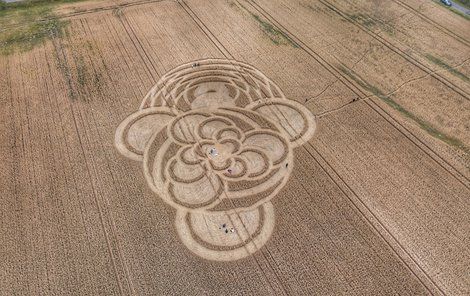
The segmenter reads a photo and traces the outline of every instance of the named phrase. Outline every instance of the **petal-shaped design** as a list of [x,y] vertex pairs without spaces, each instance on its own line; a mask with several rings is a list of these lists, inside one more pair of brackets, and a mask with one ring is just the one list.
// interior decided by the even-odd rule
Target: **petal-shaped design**
[[248,211],[232,211],[231,213],[219,212],[205,212],[195,213],[182,210],[178,210],[176,215],[175,226],[180,237],[184,244],[194,253],[206,259],[211,260],[224,261],[237,260],[248,256],[263,247],[270,237],[274,228],[274,209],[272,203],[268,202],[259,207]]
[[169,133],[175,141],[181,144],[193,144],[198,142],[197,129],[203,121],[207,119],[210,115],[204,113],[194,112],[186,113],[176,118],[168,125]]
[[238,151],[239,151],[241,147],[241,143],[234,139],[228,138],[226,139],[222,139],[217,143],[225,148],[222,149],[227,150],[227,152],[230,154],[234,154]]
[[281,99],[277,98],[273,98],[258,104],[252,104],[247,107],[267,117],[271,120],[279,124],[289,136],[289,138],[294,147],[300,146],[311,139],[316,129],[316,124],[314,116],[311,111],[304,106],[292,100]]
[[174,182],[181,183],[191,183],[196,182],[200,180],[205,177],[206,173],[206,169],[204,165],[198,164],[188,164],[180,161],[174,157],[169,161],[168,170],[168,175]]
[[164,107],[156,107],[152,108],[148,108],[144,110],[140,110],[127,117],[118,127],[115,134],[115,144],[118,150],[125,156],[135,160],[142,160],[144,150],[151,137],[165,127],[176,116],[171,108]]
[[248,177],[253,178],[258,177],[262,175],[268,171],[272,165],[268,157],[265,153],[258,149],[252,148],[244,149],[239,155],[245,160],[246,168],[248,175]]
[[171,200],[181,208],[182,207],[188,209],[203,209],[208,208],[218,203],[224,190],[224,186],[220,177],[216,174],[209,171],[202,177],[192,182],[184,183],[179,183],[169,182],[168,185],[167,190],[170,196]]
[[207,119],[200,123],[198,130],[198,135],[203,139],[215,139],[216,135],[219,130],[224,129],[233,125],[233,123],[229,120],[225,118],[219,117],[212,117]]
[[224,171],[230,168],[232,161],[231,159],[224,159],[221,161],[216,161],[212,159],[209,159],[209,162],[211,166],[211,168],[215,170],[216,171]]
[[247,164],[245,159],[240,157],[234,157],[230,163],[230,166],[224,171],[223,176],[229,179],[241,178],[247,174]]
[[183,163],[188,164],[188,165],[201,163],[202,159],[201,158],[201,154],[200,156],[197,152],[198,143],[194,145],[190,145],[183,148],[179,151],[179,158]]
[[187,164],[181,160],[181,153],[184,153],[185,148],[178,145],[168,135],[168,130],[164,129],[151,140],[151,144],[145,150],[143,162],[144,173],[150,188],[162,198],[167,203],[176,208],[187,209],[201,210],[212,207],[220,202],[221,195],[224,189],[224,185],[218,175],[210,171],[206,171],[202,163],[194,164]]
[[233,139],[237,139],[241,141],[245,140],[244,139],[244,134],[235,126],[231,126],[229,127],[220,129],[216,132],[215,137],[217,140],[230,138]]
[[255,147],[265,153],[275,166],[280,163],[286,158],[289,151],[289,145],[284,138],[277,133],[272,132],[268,130],[259,130],[247,133],[245,140],[243,144],[249,147]]

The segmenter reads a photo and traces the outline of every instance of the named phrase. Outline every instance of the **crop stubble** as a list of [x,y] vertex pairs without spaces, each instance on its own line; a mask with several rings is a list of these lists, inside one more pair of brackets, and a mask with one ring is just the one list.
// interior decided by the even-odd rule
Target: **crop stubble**
[[[381,41],[363,31],[367,29],[356,24],[346,17],[342,17],[325,5],[319,2],[313,4],[303,1],[289,3],[290,11],[284,10],[281,1],[270,3],[259,1],[262,6],[284,26],[325,59],[330,64],[336,67],[352,80],[359,83],[366,93],[390,99],[395,103],[391,109],[396,108],[397,104],[405,111],[396,119],[402,122],[408,120],[410,113],[417,117],[428,128],[437,128],[437,132],[433,136],[445,135],[449,138],[448,142],[458,139],[464,145],[455,145],[452,150],[448,145],[443,146],[435,143],[430,137],[424,137],[423,140],[432,144],[434,149],[449,155],[454,166],[461,167],[460,171],[468,177],[469,168],[461,163],[468,163],[468,137],[469,133],[467,122],[469,121],[468,112],[459,112],[457,110],[469,109],[468,95],[461,95],[431,76],[423,69],[407,61],[402,53],[393,51]],[[461,146],[467,153],[461,158],[455,155],[456,146]],[[460,46],[464,55],[469,52],[467,47]],[[452,76],[452,81],[461,79]],[[454,110],[451,114],[443,110]],[[418,40],[420,36],[411,36]],[[326,49],[323,44],[329,44]],[[466,86],[470,85],[465,81]],[[326,2],[331,7],[330,2]]]
[[[466,233],[465,206],[466,189],[381,117],[375,114],[363,102],[322,117],[315,138],[304,148],[296,149],[295,170],[287,185],[273,202],[277,209],[276,230],[266,247],[247,259],[223,264],[199,259],[182,246],[174,231],[172,209],[159,201],[147,187],[139,166],[121,157],[113,147],[114,130],[123,118],[134,111],[147,91],[163,73],[188,60],[211,57],[232,57],[254,65],[277,83],[288,97],[306,105],[312,112],[320,114],[347,104],[357,96],[301,49],[289,43],[275,44],[256,18],[243,7],[230,5],[222,1],[205,2],[189,1],[183,5],[168,1],[73,17],[64,37],[55,39],[29,52],[1,58],[1,65],[8,77],[0,82],[10,101],[0,102],[7,107],[2,113],[2,137],[9,146],[2,146],[3,163],[2,175],[9,178],[2,187],[3,199],[2,236],[13,238],[1,246],[10,259],[3,263],[2,285],[7,287],[5,293],[35,294],[77,292],[81,294],[159,294],[170,291],[180,294],[194,293],[233,294],[240,291],[257,294],[293,292],[300,294],[314,290],[320,293],[382,293],[423,294],[427,292],[418,278],[427,282],[426,276],[413,274],[358,210],[341,189],[312,156],[317,151],[397,240],[424,271],[446,292],[464,291],[469,284],[459,276],[464,273],[468,255],[464,250]],[[344,51],[335,58],[343,62],[355,60]],[[401,65],[412,78],[416,70],[403,61]],[[318,40],[318,44],[308,43],[315,48],[337,40]],[[386,57],[388,52],[376,44],[375,49]],[[391,70],[388,63],[380,70],[386,75]],[[442,223],[435,223],[431,215],[440,215]],[[396,74],[391,74],[384,87],[388,87]],[[372,78],[361,72],[367,81],[374,82]]]

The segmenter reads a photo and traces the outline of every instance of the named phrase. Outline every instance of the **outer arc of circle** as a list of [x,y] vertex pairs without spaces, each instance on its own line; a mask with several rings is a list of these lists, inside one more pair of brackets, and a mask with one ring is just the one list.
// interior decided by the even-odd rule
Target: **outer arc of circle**
[[191,211],[177,210],[175,220],[175,225],[178,235],[185,246],[193,253],[207,260],[220,261],[232,261],[242,259],[256,252],[267,243],[273,232],[275,224],[275,213],[273,204],[270,202],[266,202],[261,206],[265,216],[265,220],[261,228],[260,233],[245,245],[236,249],[225,251],[227,250],[219,251],[210,249],[198,243],[192,236],[189,226],[186,222],[186,215],[190,214]]
[[232,59],[209,58],[205,59],[196,60],[182,64],[174,68],[170,71],[165,74],[159,81],[160,82],[165,80],[185,69],[192,69],[192,65],[195,63],[200,63],[199,67],[209,66],[216,65],[223,65],[234,66],[236,65],[244,67],[257,72],[267,80],[267,81],[272,82],[271,79],[267,78],[264,74],[253,66],[247,63],[239,61]]
[[[265,80],[268,84],[275,88],[278,93],[280,97],[285,98],[284,94],[280,88],[269,78],[263,73],[250,64],[231,59],[207,58],[209,59],[202,59],[193,61],[179,65],[162,76],[146,95],[143,100],[139,108],[140,110],[145,109],[149,102],[151,102],[153,97],[166,88],[166,84],[172,79],[179,74],[179,72],[184,70],[191,69],[194,63],[199,63],[201,67],[217,65],[218,64],[226,66],[226,65],[234,67],[233,71],[237,72],[247,74],[251,76],[251,73],[247,72],[247,69],[254,71]],[[240,67],[242,68],[237,68],[236,66]]]
[[[263,102],[263,105],[256,102],[249,104],[246,108],[255,112],[260,113],[256,110],[264,106],[275,108],[275,105],[280,105],[291,106],[298,110],[304,118],[306,120],[307,128],[304,134],[298,139],[292,142],[293,146],[296,147],[300,146],[307,142],[312,138],[316,131],[317,126],[316,122],[315,117],[312,112],[303,105],[293,100],[282,98],[273,98]],[[282,131],[288,134],[286,129],[282,128]],[[274,122],[280,127],[279,121]],[[270,117],[267,118],[273,121]]]
[[[288,170],[288,172],[283,176],[279,177],[275,181],[279,182],[279,184],[274,183],[272,185],[277,187],[269,194],[269,196],[263,198],[258,201],[247,207],[240,207],[236,209],[224,210],[222,211],[229,213],[234,213],[238,211],[239,210],[247,211],[252,210],[256,208],[265,203],[270,202],[284,187],[288,181],[291,173],[293,165],[291,165],[284,169]],[[227,193],[228,199],[243,199],[243,196],[237,196],[237,194],[233,194],[229,193]],[[259,194],[261,192],[254,192],[253,195]],[[214,210],[213,212],[219,212]],[[280,168],[283,169],[285,168]]]
[[[130,115],[121,122],[116,129],[115,133],[114,144],[117,150],[124,156],[136,161],[142,161],[143,156],[133,152],[128,149],[125,137],[125,133],[128,128],[137,120],[141,117],[147,115],[154,114],[158,114],[159,111],[167,115],[171,113],[176,117],[176,115],[173,109],[166,107],[153,107],[148,109],[139,110]],[[154,135],[150,138],[153,139]],[[154,133],[157,134],[158,132]]]

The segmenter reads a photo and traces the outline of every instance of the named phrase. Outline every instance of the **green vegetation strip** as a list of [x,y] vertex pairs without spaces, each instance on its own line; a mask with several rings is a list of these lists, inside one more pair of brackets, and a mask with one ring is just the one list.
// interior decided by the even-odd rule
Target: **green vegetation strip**
[[382,31],[388,35],[390,36],[394,36],[395,34],[395,27],[391,24],[387,23],[383,21],[378,21],[374,19],[367,15],[361,14],[345,14],[351,19],[356,22],[358,22],[369,29],[373,30],[376,28]]
[[429,134],[434,137],[442,141],[463,151],[468,154],[470,154],[470,148],[464,145],[460,140],[453,137],[445,134],[441,131],[434,127],[428,122],[420,118],[393,100],[389,96],[385,94],[378,88],[372,85],[367,82],[356,73],[352,70],[344,66],[340,66],[340,70],[354,81],[363,88],[374,95],[379,98],[387,104],[394,109],[398,111],[406,117],[412,120],[420,126],[424,130]]
[[241,7],[244,11],[250,15],[257,21],[260,26],[262,30],[270,39],[274,44],[279,45],[290,45],[295,48],[299,48],[299,45],[286,34],[275,27],[271,24],[262,19],[260,16],[251,12],[240,3],[236,4],[232,1],[230,4],[231,7]]
[[299,48],[299,45],[283,32],[279,30],[270,24],[261,19],[258,15],[254,14],[250,13],[254,18],[261,26],[264,32],[270,37],[271,41],[277,45],[285,44],[289,44],[293,47],[295,48]]
[[63,3],[77,2],[74,0],[27,0],[22,2],[8,3],[0,2],[0,54],[7,55],[17,51],[26,51],[32,49],[35,45],[39,44],[46,38],[56,36],[61,33],[61,28],[67,24],[66,21],[54,18],[54,8]]
[[448,71],[452,74],[467,82],[469,82],[470,80],[470,78],[463,73],[450,66],[440,59],[432,55],[428,54],[426,54],[425,57],[430,61],[440,67]]
[[455,3],[456,1],[456,3],[461,5],[462,6],[467,7],[465,8],[470,9],[470,0],[454,0]]
[[[441,6],[447,9],[448,9],[458,15],[468,20],[470,20],[470,16],[451,6],[451,7],[448,6],[444,4],[439,0],[434,0],[434,2],[435,2]],[[462,4],[466,7],[468,7],[467,4],[464,4],[460,2],[454,0],[454,1]]]

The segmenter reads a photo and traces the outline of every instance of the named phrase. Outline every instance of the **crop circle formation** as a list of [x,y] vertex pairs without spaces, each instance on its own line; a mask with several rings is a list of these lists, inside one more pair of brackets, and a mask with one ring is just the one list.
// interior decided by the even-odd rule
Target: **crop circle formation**
[[313,136],[316,126],[313,114],[302,105],[286,98],[278,86],[258,70],[251,66],[234,60],[208,59],[184,64],[165,74],[149,92],[136,112],[127,117],[117,128],[115,136],[115,146],[125,157],[142,162],[145,177],[152,191],[166,203],[176,209],[175,227],[182,242],[194,253],[206,259],[225,261],[241,259],[259,250],[268,240],[274,229],[274,207],[271,201],[286,184],[293,169],[293,149],[303,144]]

